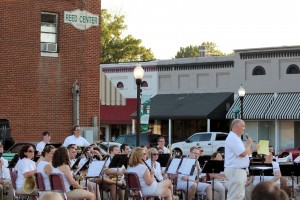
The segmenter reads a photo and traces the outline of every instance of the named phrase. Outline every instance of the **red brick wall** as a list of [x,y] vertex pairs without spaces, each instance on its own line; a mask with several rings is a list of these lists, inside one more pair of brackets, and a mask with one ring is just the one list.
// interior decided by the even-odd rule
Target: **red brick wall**
[[[86,10],[94,14],[100,15],[100,1],[90,0],[28,0],[24,1],[18,0],[2,0],[0,8],[0,16],[1,20],[0,27],[0,119],[8,119],[13,130],[13,136],[16,141],[40,141],[43,130],[49,130],[52,134],[52,141],[63,141],[66,136],[71,133],[71,129],[73,125],[72,88],[73,83],[77,80],[80,86],[80,126],[92,126],[92,117],[96,116],[99,120],[99,75],[100,53],[100,27],[93,27],[85,31],[79,30],[70,25],[63,22],[64,16],[64,11],[72,11],[76,9]],[[47,57],[42,57],[40,53],[40,38],[41,12],[59,13],[58,36],[58,40],[59,56],[55,58]]]

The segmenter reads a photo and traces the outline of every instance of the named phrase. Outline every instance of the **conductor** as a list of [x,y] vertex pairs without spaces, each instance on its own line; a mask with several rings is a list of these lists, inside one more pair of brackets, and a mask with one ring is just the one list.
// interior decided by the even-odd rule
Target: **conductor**
[[245,195],[245,186],[247,179],[247,174],[246,170],[249,166],[249,154],[252,154],[251,146],[253,142],[251,138],[248,138],[245,146],[241,138],[245,131],[245,122],[240,119],[236,119],[232,121],[231,130],[226,140],[225,145],[225,161],[224,165],[225,169],[225,175],[228,180],[228,189],[227,200],[243,200]]

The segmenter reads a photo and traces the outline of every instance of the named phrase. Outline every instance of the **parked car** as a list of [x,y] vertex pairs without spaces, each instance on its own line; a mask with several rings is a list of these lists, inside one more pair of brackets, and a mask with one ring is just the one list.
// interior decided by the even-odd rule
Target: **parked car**
[[[161,135],[156,134],[152,133],[141,133],[139,136],[139,140],[140,146],[142,145],[147,147],[147,148],[155,146],[157,146],[157,141],[158,139]],[[125,134],[118,136],[114,142],[122,144],[127,144],[131,147],[129,148],[135,148],[136,146],[136,134]]]
[[[16,143],[12,146],[6,151],[3,153],[2,157],[3,157],[9,161],[11,161],[14,156],[20,152],[21,148],[25,145],[33,145],[35,152],[36,150],[36,146],[38,142],[20,142]],[[55,146],[57,148],[61,146],[63,144],[59,143],[48,143],[51,145]]]
[[189,155],[190,148],[194,146],[202,147],[204,150],[204,155],[212,155],[212,153],[218,151],[222,153],[224,153],[225,143],[226,137],[227,139],[228,134],[223,132],[198,132],[189,137],[187,140],[180,142],[174,143],[172,144],[172,148],[173,152],[177,155]]
[[293,160],[300,155],[300,147],[297,148],[283,149],[279,151],[278,157],[281,158],[288,156],[291,151],[293,159]]

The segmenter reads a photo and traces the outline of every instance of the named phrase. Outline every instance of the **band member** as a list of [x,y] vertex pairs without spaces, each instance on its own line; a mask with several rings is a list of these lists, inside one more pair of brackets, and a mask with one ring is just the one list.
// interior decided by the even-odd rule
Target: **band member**
[[128,144],[122,144],[120,148],[121,150],[121,154],[125,154],[129,155],[129,154],[131,150]]
[[[4,150],[2,144],[0,144],[0,199],[11,200],[14,198],[13,195],[13,189],[11,181],[11,179],[8,167],[8,161],[4,158],[2,156]],[[5,194],[5,198],[3,198],[3,194]]]
[[150,158],[146,160],[147,165],[150,166],[153,171],[154,171],[155,175],[159,181],[162,181],[163,179],[163,177],[160,163],[158,162],[157,161],[157,160],[159,156],[159,154],[156,148],[150,148],[148,151],[148,158]]
[[74,164],[76,160],[77,152],[76,148],[74,148],[74,147],[70,145],[66,148],[68,149],[69,157],[70,166],[71,168]]
[[[214,191],[217,191],[219,196],[219,200],[225,200],[226,195],[226,191],[228,188],[228,182],[224,180],[226,180],[226,178],[224,172],[220,173],[216,173],[212,174],[211,173],[207,175],[210,177],[211,180],[213,177],[214,181]],[[214,152],[211,157],[211,160],[218,160],[222,161],[223,159],[222,154],[218,152]]]
[[157,142],[158,144],[157,148],[159,153],[170,153],[170,150],[166,147],[165,146],[165,141],[164,137],[160,136],[162,137],[159,137]]
[[[36,165],[34,161],[32,160],[34,157],[34,150],[33,146],[29,145],[26,145],[21,148],[19,155],[20,158],[15,167],[15,171],[16,169],[18,171],[17,176],[16,183],[17,193],[24,194],[25,194],[24,188],[23,188],[25,180],[26,179],[34,179],[34,175],[36,172]],[[37,192],[35,188],[31,194],[37,194]]]
[[36,145],[36,151],[38,151],[38,155],[42,155],[41,154],[46,145],[47,144],[49,143],[51,139],[51,135],[49,131],[45,131],[42,133],[43,139],[43,140]]
[[[91,200],[95,200],[95,195],[92,193],[83,189],[83,187],[77,183],[74,179],[69,166],[69,158],[68,151],[66,147],[59,147],[54,153],[52,162],[53,168],[53,173],[58,173],[62,174],[64,182],[65,187],[67,192],[66,193],[68,198],[75,198]],[[72,190],[70,189],[75,188]]]
[[87,140],[81,136],[81,130],[79,125],[77,125],[73,127],[72,132],[73,130],[73,135],[67,137],[64,142],[63,145],[63,146],[68,147],[68,145],[73,144],[75,144],[80,147],[86,147],[90,145],[88,141],[87,143]]
[[140,184],[142,189],[142,194],[145,195],[158,195],[163,197],[167,200],[172,200],[173,198],[172,192],[169,188],[169,184],[166,182],[162,181],[158,183],[157,182],[154,177],[154,173],[153,170],[149,170],[145,164],[143,160],[146,160],[147,153],[146,153],[145,149],[144,149],[140,147],[136,147],[133,151],[130,158],[129,159],[129,165],[127,171],[130,172],[134,172],[138,175]]
[[[124,198],[125,191],[122,189],[125,189],[125,185],[123,183],[123,176],[126,171],[125,166],[123,166],[119,169],[115,168],[109,168],[110,162],[111,164],[112,159],[115,155],[120,153],[120,150],[118,146],[117,145],[113,145],[109,147],[109,157],[108,157],[105,165],[104,174],[104,178],[108,178],[113,179],[118,178],[117,183],[117,184],[120,188],[119,193],[119,197],[121,200],[125,199]],[[112,200],[116,200],[117,199],[116,194],[116,186],[111,184],[105,184],[105,186],[103,186],[109,189],[110,189],[111,193]],[[121,186],[120,184],[121,182]]]
[[[200,175],[202,170],[198,161],[198,160],[194,163],[196,163],[196,167],[195,168],[194,173],[192,176],[188,176],[179,174],[178,176],[178,180],[177,187],[179,189],[186,190],[187,188],[187,181],[189,181],[189,191],[188,189],[189,195],[189,200],[190,200],[193,198],[196,191],[201,194],[206,193],[206,196],[207,200],[212,200],[212,188],[210,184],[199,182],[199,179],[195,179],[197,178],[195,177]],[[199,155],[200,155],[200,151],[198,147],[191,147],[189,157],[193,159],[198,159]]]
[[52,172],[53,167],[52,166],[52,161],[53,155],[56,149],[55,148],[53,145],[50,145],[45,147],[41,154],[43,158],[38,164],[37,167],[37,172],[41,173],[43,177],[45,188],[47,190],[51,190],[49,176]]

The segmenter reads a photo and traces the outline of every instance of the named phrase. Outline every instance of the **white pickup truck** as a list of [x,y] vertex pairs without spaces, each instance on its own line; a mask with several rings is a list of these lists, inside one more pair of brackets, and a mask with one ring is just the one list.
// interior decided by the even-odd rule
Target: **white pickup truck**
[[218,151],[222,153],[224,152],[225,142],[226,139],[228,135],[228,133],[220,132],[198,132],[189,137],[188,139],[182,142],[173,143],[172,145],[172,149],[175,153],[177,155],[189,155],[190,148],[194,146],[202,147],[204,150],[204,155],[211,155],[215,152]]

